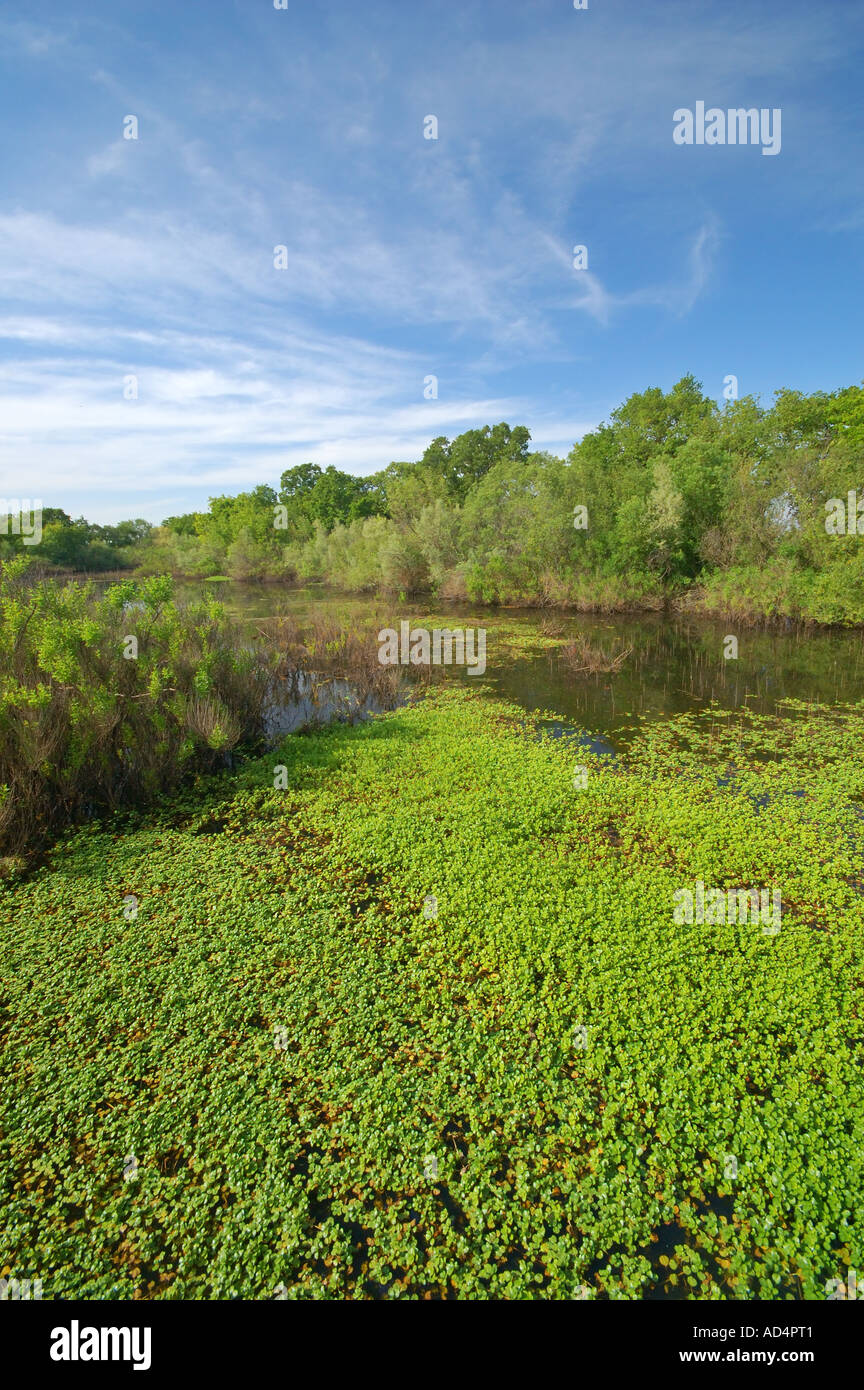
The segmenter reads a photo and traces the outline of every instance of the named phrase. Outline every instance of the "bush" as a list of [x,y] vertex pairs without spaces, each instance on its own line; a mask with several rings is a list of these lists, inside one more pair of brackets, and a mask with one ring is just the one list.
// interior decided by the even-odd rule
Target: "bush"
[[98,593],[91,583],[59,583],[37,577],[26,556],[0,568],[0,853],[9,854],[34,843],[63,824],[99,810],[145,799],[176,784],[188,769],[217,767],[228,748],[257,737],[277,658],[263,646],[244,647],[215,601],[178,609],[173,602],[171,578],[158,575],[140,582],[125,580]]

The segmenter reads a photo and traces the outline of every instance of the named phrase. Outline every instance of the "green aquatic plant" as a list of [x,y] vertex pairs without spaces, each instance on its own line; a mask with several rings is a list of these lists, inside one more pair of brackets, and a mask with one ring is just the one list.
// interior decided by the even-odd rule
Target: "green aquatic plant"
[[107,808],[139,802],[176,783],[191,770],[212,770],[224,753],[242,741],[257,738],[277,656],[262,645],[250,646],[213,600],[179,607],[173,602],[173,583],[168,576],[124,580],[100,592],[91,584],[59,583],[37,576],[23,556],[0,567],[0,846],[14,852],[40,845],[61,825]]
[[[292,739],[235,773],[206,779],[152,811],[77,830],[31,876],[0,881],[3,1081],[0,1276],[42,1278],[46,1298],[574,1298],[824,1299],[828,1281],[864,1262],[860,1199],[864,1167],[863,707],[805,708],[762,720],[713,710],[634,729],[626,759],[602,760],[505,703],[447,686],[412,707]],[[773,936],[751,921],[675,923],[675,893],[700,881],[711,887],[780,889],[783,925]]]

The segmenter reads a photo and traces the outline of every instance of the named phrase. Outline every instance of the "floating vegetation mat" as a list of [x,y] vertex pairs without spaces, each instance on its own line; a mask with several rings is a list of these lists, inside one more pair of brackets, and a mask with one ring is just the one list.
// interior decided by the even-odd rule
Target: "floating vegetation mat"
[[[711,710],[634,730],[625,759],[597,756],[581,742],[527,730],[523,709],[449,686],[410,706],[359,724],[288,737],[265,757],[140,813],[93,824],[58,843],[38,869],[0,881],[0,1058],[2,1069],[0,1276],[43,1279],[44,1298],[571,1298],[825,1299],[828,1282],[864,1265],[861,1200],[864,1172],[864,710],[859,706],[794,709],[787,718],[734,716]],[[758,913],[779,894],[779,915]]]

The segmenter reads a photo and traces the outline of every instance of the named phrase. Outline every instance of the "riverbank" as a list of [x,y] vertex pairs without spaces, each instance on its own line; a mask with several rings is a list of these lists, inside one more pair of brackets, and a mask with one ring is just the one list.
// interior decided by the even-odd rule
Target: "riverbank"
[[[441,607],[487,607],[491,610],[615,616],[667,613],[730,621],[743,627],[787,632],[792,625],[805,630],[864,630],[864,592],[858,566],[851,566],[845,591],[821,581],[818,574],[776,564],[708,574],[700,581],[667,588],[655,583],[648,585],[617,576],[548,576],[542,588],[523,591],[505,589],[491,596],[452,578],[439,589],[409,590],[411,600]],[[295,575],[266,574],[254,579],[226,575],[198,576],[182,570],[170,571],[178,583],[212,586],[217,593],[226,585],[246,584],[273,592],[302,592],[314,587],[334,600],[363,598],[367,603],[378,605],[407,597],[404,590],[375,587],[347,588],[322,580],[301,579]],[[142,576],[158,571],[146,566],[135,572]]]
[[[26,880],[0,884],[3,1002],[5,1264],[0,1274],[42,1278],[46,1297],[127,1298],[557,1297],[825,1298],[825,1281],[864,1261],[861,1221],[864,914],[861,877],[863,708],[790,709],[786,719],[751,719],[714,712],[654,722],[635,736],[625,763],[596,760],[577,740],[539,736],[521,708],[450,687],[373,721],[293,737],[237,773],[208,779],[152,811],[76,831]],[[782,923],[675,921],[675,903],[698,886],[781,891]]]

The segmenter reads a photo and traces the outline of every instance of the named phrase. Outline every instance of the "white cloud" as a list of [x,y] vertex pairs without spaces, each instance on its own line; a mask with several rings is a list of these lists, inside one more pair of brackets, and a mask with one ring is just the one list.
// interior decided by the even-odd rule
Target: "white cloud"
[[679,316],[689,312],[707,286],[721,238],[716,219],[710,216],[699,228],[683,256],[687,269],[685,279],[618,293],[607,290],[599,278],[588,269],[573,270],[571,254],[562,244],[547,236],[543,240],[551,256],[562,269],[578,292],[575,298],[563,300],[565,306],[584,311],[602,325],[608,325],[614,312],[636,307],[660,307]]
[[116,173],[127,168],[127,162],[129,155],[130,142],[121,138],[108,145],[101,153],[91,156],[87,161],[87,171],[94,177],[98,177]]

